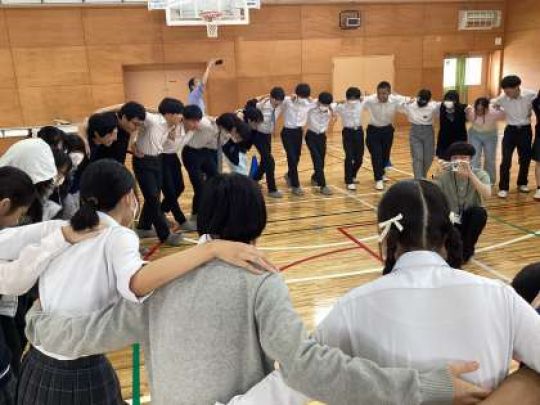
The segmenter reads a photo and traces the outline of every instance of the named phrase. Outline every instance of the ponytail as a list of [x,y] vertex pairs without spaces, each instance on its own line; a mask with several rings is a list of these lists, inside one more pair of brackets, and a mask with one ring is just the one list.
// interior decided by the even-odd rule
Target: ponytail
[[99,223],[99,217],[97,211],[97,200],[90,198],[89,199],[81,198],[81,204],[79,209],[70,220],[71,225],[75,231],[81,231],[89,229],[96,227]]
[[386,255],[385,266],[383,270],[383,275],[387,275],[392,271],[396,263],[396,256],[399,238],[399,232],[396,228],[391,228],[388,233],[386,239]]
[[460,269],[463,263],[463,248],[462,239],[460,234],[456,228],[451,224],[448,230],[446,239],[445,243],[445,247],[447,254],[447,262],[449,266],[456,269]]

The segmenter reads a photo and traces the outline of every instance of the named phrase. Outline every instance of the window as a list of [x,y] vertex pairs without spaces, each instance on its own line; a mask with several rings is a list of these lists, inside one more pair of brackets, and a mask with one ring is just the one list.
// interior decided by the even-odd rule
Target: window
[[457,58],[444,59],[444,78],[443,87],[447,88],[456,87],[457,67]]
[[482,57],[471,57],[466,59],[465,86],[477,86],[482,84]]

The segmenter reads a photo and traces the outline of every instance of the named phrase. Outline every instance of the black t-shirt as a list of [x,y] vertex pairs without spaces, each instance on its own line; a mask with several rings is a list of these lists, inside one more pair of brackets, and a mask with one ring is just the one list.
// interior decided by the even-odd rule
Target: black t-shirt
[[536,121],[536,126],[539,127],[540,127],[540,97],[536,97],[538,98],[534,99],[532,104],[534,112],[535,112],[537,123]]
[[113,142],[111,146],[97,145],[91,143],[90,149],[91,149],[90,157],[90,161],[96,161],[102,159],[112,159],[117,161],[122,164],[125,164],[127,152],[129,146],[130,134],[119,126],[117,133],[117,140]]

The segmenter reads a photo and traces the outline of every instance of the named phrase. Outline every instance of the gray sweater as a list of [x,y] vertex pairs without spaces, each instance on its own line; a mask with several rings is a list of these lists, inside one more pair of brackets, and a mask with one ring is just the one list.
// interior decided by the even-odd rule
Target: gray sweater
[[122,301],[113,306],[87,316],[68,318],[45,314],[35,309],[28,314],[27,336],[32,343],[57,354],[82,356],[115,350],[140,340],[143,345],[151,389],[153,404],[161,405],[182,404],[198,405],[213,404],[217,401],[226,403],[234,396],[245,392],[273,370],[273,361],[278,361],[287,384],[312,398],[333,404],[387,404],[452,403],[452,384],[450,374],[444,369],[420,375],[416,370],[391,368],[384,369],[367,360],[349,357],[337,349],[323,346],[307,336],[302,322],[292,306],[286,286],[281,276],[274,274],[257,276],[219,261],[214,261],[156,291],[143,305]]

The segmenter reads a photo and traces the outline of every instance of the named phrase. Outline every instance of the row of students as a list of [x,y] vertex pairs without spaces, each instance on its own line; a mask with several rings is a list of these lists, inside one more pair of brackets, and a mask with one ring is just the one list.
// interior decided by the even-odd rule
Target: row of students
[[[512,356],[539,373],[539,347],[531,337],[540,334],[540,317],[509,286],[458,270],[462,261],[460,238],[451,221],[447,200],[438,187],[426,181],[403,181],[390,188],[379,204],[378,219],[387,275],[372,283],[359,287],[340,300],[316,331],[314,338],[307,339],[301,322],[292,308],[284,281],[276,274],[252,275],[236,267],[214,261],[154,292],[142,305],[121,299],[96,311],[82,310],[70,313],[46,300],[29,315],[29,336],[33,346],[24,365],[34,372],[30,377],[23,376],[19,390],[25,404],[51,396],[53,404],[57,398],[50,386],[37,391],[27,390],[38,377],[61,379],[71,374],[68,364],[78,366],[82,355],[87,363],[95,361],[94,355],[140,341],[145,345],[153,401],[159,405],[179,402],[193,404],[222,402],[243,403],[234,396],[253,388],[251,403],[270,403],[269,395],[288,399],[279,403],[301,404],[310,397],[332,403],[478,403],[504,381]],[[205,191],[199,217],[202,244],[194,250],[216,243],[216,239],[254,243],[264,229],[266,218],[263,196],[257,185],[246,177],[233,174],[214,177]],[[64,396],[79,402],[78,392],[100,387],[98,392],[112,390],[114,397],[106,403],[116,403],[116,383],[92,374],[87,381],[79,381],[79,387],[64,385]],[[272,372],[277,359],[286,384],[308,396],[274,391],[286,388]],[[29,244],[26,229],[0,234],[0,246],[4,247],[6,237],[22,239],[21,245]],[[453,365],[448,373],[447,358],[480,359],[480,364]],[[178,256],[163,259],[167,264],[186,265]],[[490,347],[484,344],[486,337],[497,338]],[[468,383],[455,378],[462,372],[473,372],[463,377]],[[51,360],[51,356],[74,358],[79,360]],[[76,247],[72,247],[63,256],[75,256]],[[373,307],[384,312],[384,316],[374,316]],[[23,247],[9,248],[13,257]],[[55,270],[50,265],[41,278]],[[106,272],[100,266],[92,272]],[[463,304],[448,307],[448,302]],[[141,295],[148,291],[136,289]],[[192,297],[202,298],[194,303]]]

